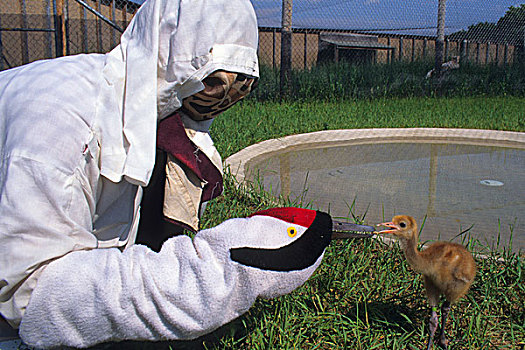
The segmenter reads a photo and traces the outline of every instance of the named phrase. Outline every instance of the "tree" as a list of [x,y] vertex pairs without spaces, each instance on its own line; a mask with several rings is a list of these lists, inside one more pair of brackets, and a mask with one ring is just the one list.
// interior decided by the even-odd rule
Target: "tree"
[[523,45],[523,43],[525,32],[525,4],[514,7],[512,5],[503,17],[499,19],[496,25],[497,31],[502,33],[505,43],[513,45]]
[[480,42],[487,42],[514,45],[515,46],[524,46],[525,26],[525,3],[516,7],[512,6],[508,9],[504,16],[499,19],[497,23],[482,22],[469,26],[467,30],[459,31],[448,36],[449,39],[454,40],[466,40]]

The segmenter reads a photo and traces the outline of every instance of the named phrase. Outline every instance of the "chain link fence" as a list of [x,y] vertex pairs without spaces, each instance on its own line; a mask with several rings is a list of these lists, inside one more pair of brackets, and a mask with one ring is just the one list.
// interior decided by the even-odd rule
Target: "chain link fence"
[[[295,0],[291,5],[291,68],[296,69],[308,69],[325,62],[378,63],[388,63],[400,61],[434,60],[438,1],[409,0],[403,1],[363,0]],[[80,53],[107,52],[118,43],[121,32],[127,25],[143,0],[2,0],[0,6],[0,70],[14,67],[36,60]],[[490,2],[474,0],[469,2],[448,0],[446,16],[445,62],[457,56],[462,60],[479,64],[492,63],[502,65],[523,61],[525,34],[525,4],[505,0]],[[262,65],[278,68],[281,64],[281,36],[283,20],[281,1],[252,0],[257,14],[260,28],[259,56]]]
[[[292,67],[296,69],[308,69],[320,63],[344,61],[352,63],[389,63],[396,61],[434,60],[437,23],[438,0],[430,1],[415,0],[399,1],[367,0],[327,0],[322,2],[314,0],[294,0],[292,6]],[[525,4],[521,4],[517,1],[449,1],[446,8],[445,33],[445,61],[459,57],[461,61],[480,64],[511,64],[522,61],[524,55],[525,29]],[[281,33],[282,7],[281,2],[253,0],[260,26],[260,58],[262,64],[275,67],[281,65]]]
[[120,35],[129,23],[139,6],[137,3],[123,0],[64,0],[67,17],[66,15],[65,52],[67,55],[72,54],[96,52],[108,52],[118,44],[120,40]]
[[55,33],[55,24],[53,4],[51,0],[46,0],[22,2],[14,0],[2,0],[0,16],[0,69],[6,69],[33,61],[37,59],[54,57],[56,56]]
[[119,0],[2,0],[0,6],[0,70],[14,67],[37,60],[81,53],[104,52],[109,51],[119,43],[121,33],[126,27],[140,5],[133,1]]

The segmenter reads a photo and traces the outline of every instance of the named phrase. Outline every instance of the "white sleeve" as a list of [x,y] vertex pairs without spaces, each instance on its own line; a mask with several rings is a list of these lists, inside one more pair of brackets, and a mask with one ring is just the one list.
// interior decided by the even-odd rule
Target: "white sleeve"
[[247,311],[258,296],[271,297],[288,293],[305,282],[319,265],[322,255],[310,267],[297,271],[268,271],[240,264],[230,259],[229,248],[239,236],[239,229],[249,229],[251,219],[231,219],[216,227],[199,232],[193,240],[187,236],[178,236],[167,240],[158,254],[144,246],[136,245],[123,252],[115,248],[73,252],[49,264],[40,277],[20,326],[20,335],[24,342],[31,346],[45,348],[61,346],[88,347],[101,342],[127,340],[162,340],[191,339],[212,331]]

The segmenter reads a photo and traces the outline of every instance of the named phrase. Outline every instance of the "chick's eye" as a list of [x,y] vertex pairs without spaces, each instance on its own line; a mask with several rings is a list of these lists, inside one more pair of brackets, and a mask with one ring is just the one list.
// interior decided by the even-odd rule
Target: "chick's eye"
[[289,227],[287,230],[288,235],[289,237],[293,237],[296,236],[297,232],[296,228],[294,227]]
[[401,222],[399,226],[402,228],[405,228],[406,227],[406,223],[405,222]]

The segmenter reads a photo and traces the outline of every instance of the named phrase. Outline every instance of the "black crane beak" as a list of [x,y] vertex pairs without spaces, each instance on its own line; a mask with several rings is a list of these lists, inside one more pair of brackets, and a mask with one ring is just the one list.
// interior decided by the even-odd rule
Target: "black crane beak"
[[362,225],[346,222],[332,220],[332,239],[338,239],[361,238],[368,238],[374,236],[375,228],[372,226]]

